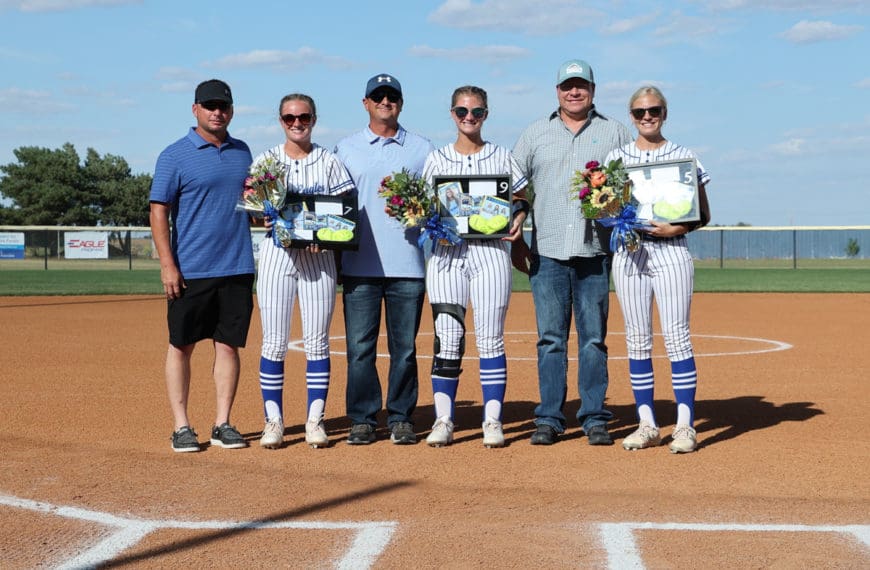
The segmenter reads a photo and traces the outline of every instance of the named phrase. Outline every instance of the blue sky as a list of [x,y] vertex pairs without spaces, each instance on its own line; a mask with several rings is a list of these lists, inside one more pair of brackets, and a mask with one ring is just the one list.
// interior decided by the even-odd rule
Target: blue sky
[[22,146],[57,148],[70,141],[83,157],[87,148],[124,157],[135,172],[152,172],[158,153],[194,123],[190,111],[195,84],[216,76],[231,84],[237,108],[230,133],[247,141],[255,154],[284,139],[276,118],[278,100],[289,91],[313,95],[319,115],[313,139],[329,149],[342,137],[363,127],[367,119],[361,102],[367,78],[388,71],[402,82],[406,100],[401,124],[441,145],[452,142],[455,133],[448,113],[451,91],[462,84],[477,84],[489,92],[491,114],[484,129],[485,138],[511,148],[528,123],[556,109],[555,76],[560,62],[573,58],[587,59],[595,71],[597,109],[629,124],[626,101],[635,88],[648,82],[659,86],[670,100],[665,136],[696,151],[712,178],[709,191],[714,223],[765,225],[870,225],[870,161],[868,151],[870,76],[869,4],[864,0],[679,0],[675,1],[465,0],[362,2],[59,0],[0,0],[0,165],[16,161],[12,150]]

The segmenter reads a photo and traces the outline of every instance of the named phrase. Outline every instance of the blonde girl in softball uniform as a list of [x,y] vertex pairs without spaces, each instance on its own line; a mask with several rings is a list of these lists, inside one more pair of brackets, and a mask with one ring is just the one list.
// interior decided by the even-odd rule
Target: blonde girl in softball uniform
[[[524,200],[518,203],[525,208],[515,216],[509,230],[510,236],[502,239],[463,240],[459,245],[436,245],[426,269],[426,289],[433,312],[435,328],[435,350],[433,358],[432,379],[436,420],[426,442],[435,448],[448,445],[453,441],[454,422],[454,407],[465,344],[464,313],[470,300],[474,307],[474,330],[479,357],[480,379],[483,396],[483,444],[487,447],[503,447],[504,439],[501,419],[507,376],[507,369],[504,343],[504,324],[511,291],[512,274],[509,243],[522,238],[522,227],[528,205]],[[482,140],[481,129],[488,115],[486,91],[476,86],[465,86],[454,90],[450,112],[458,131],[456,142],[429,153],[424,166],[423,176],[431,184],[434,176],[441,175],[510,175],[514,199],[522,200],[527,181],[509,150]]]
[[[298,294],[302,326],[303,345],[306,357],[307,419],[305,426],[305,440],[312,448],[328,446],[328,438],[322,421],[330,378],[329,329],[335,305],[336,287],[336,268],[333,251],[325,251],[314,245],[303,248],[284,248],[276,246],[269,235],[260,244],[257,291],[263,334],[259,375],[266,422],[260,443],[263,448],[277,449],[282,445],[284,431],[283,392],[286,357],[294,302]],[[255,158],[255,163],[271,156],[284,166],[285,173],[284,184],[291,193],[337,195],[349,191],[354,185],[343,164],[330,152],[311,141],[312,130],[316,122],[316,107],[311,97],[301,94],[291,94],[284,97],[279,104],[279,121],[287,140]]]
[[[661,439],[653,408],[654,382],[652,360],[652,303],[654,297],[658,307],[666,350],[670,361],[672,385],[677,405],[677,419],[669,447],[672,453],[687,453],[695,450],[697,443],[696,432],[693,426],[697,374],[689,328],[690,307],[693,291],[694,269],[685,234],[709,221],[705,187],[710,178],[699,161],[697,176],[702,211],[706,212],[707,219],[694,224],[650,222],[653,227],[643,235],[640,248],[632,253],[621,247],[614,255],[612,276],[624,318],[631,384],[636,404],[639,428],[623,440],[623,447],[628,451],[660,445]],[[665,139],[661,132],[668,111],[666,98],[657,87],[647,86],[637,90],[629,100],[630,117],[639,134],[634,142],[613,151],[606,157],[605,164],[620,157],[626,166],[695,157],[692,151]]]

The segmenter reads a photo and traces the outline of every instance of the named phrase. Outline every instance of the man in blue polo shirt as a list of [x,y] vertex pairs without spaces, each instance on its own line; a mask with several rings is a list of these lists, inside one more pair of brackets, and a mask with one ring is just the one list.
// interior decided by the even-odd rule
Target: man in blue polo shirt
[[381,181],[386,176],[405,169],[416,175],[421,174],[427,154],[435,149],[429,141],[404,129],[397,121],[403,105],[402,89],[398,80],[389,74],[378,74],[367,82],[363,104],[369,116],[368,127],[340,141],[335,151],[351,174],[358,192],[360,219],[360,242],[358,251],[343,252],[341,259],[345,326],[347,338],[347,411],[352,423],[348,444],[365,445],[375,441],[376,416],[383,404],[381,387],[376,366],[377,344],[380,327],[382,302],[385,308],[387,334],[390,358],[386,404],[391,442],[401,445],[417,443],[411,417],[417,403],[418,383],[415,339],[419,328],[425,292],[425,271],[423,253],[417,245],[418,229],[408,230],[384,212],[384,199],[377,195]]
[[246,448],[247,442],[228,421],[238,383],[240,367],[238,348],[245,345],[253,307],[254,264],[249,220],[245,213],[235,208],[252,160],[247,144],[230,136],[227,130],[233,115],[233,100],[229,86],[222,81],[214,79],[201,83],[196,89],[192,111],[197,123],[185,136],[167,147],[158,157],[150,195],[150,220],[153,239],[160,259],[162,283],[168,303],[169,347],[166,360],[166,384],[175,427],[171,440],[175,452],[193,452],[201,450],[197,435],[190,425],[187,413],[190,378],[190,361],[196,342],[208,338],[213,339],[215,354],[213,370],[217,407],[210,443],[225,448]]

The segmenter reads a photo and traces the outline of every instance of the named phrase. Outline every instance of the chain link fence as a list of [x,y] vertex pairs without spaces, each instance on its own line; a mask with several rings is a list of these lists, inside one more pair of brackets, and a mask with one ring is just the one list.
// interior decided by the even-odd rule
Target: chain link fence
[[[698,265],[705,267],[815,267],[870,267],[870,226],[848,227],[712,227],[693,232],[688,237],[689,248]],[[159,263],[149,227],[69,227],[47,226],[0,226],[0,270],[29,269],[121,269],[126,270],[159,269]],[[264,232],[262,228],[252,228],[252,246],[256,253]]]

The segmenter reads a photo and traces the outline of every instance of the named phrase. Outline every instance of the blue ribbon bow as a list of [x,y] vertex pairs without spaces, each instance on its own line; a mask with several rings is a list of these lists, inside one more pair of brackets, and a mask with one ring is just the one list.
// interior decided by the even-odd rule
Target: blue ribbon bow
[[444,225],[439,214],[436,213],[429,217],[422,229],[417,242],[418,247],[423,248],[426,240],[430,239],[432,244],[430,249],[434,252],[435,246],[439,240],[445,240],[454,246],[462,243],[462,238],[457,234],[453,228]]
[[626,205],[618,216],[598,219],[597,221],[606,227],[612,227],[613,229],[610,240],[610,245],[611,251],[616,252],[621,246],[631,250],[628,246],[631,243],[637,243],[639,238],[636,230],[649,228],[645,220],[638,219],[635,207],[631,205]]
[[270,234],[274,245],[279,248],[283,248],[284,246],[278,236],[277,227],[283,220],[280,216],[280,212],[272,204],[269,200],[263,200],[264,208],[264,217],[268,217],[272,220],[273,226],[269,233]]

